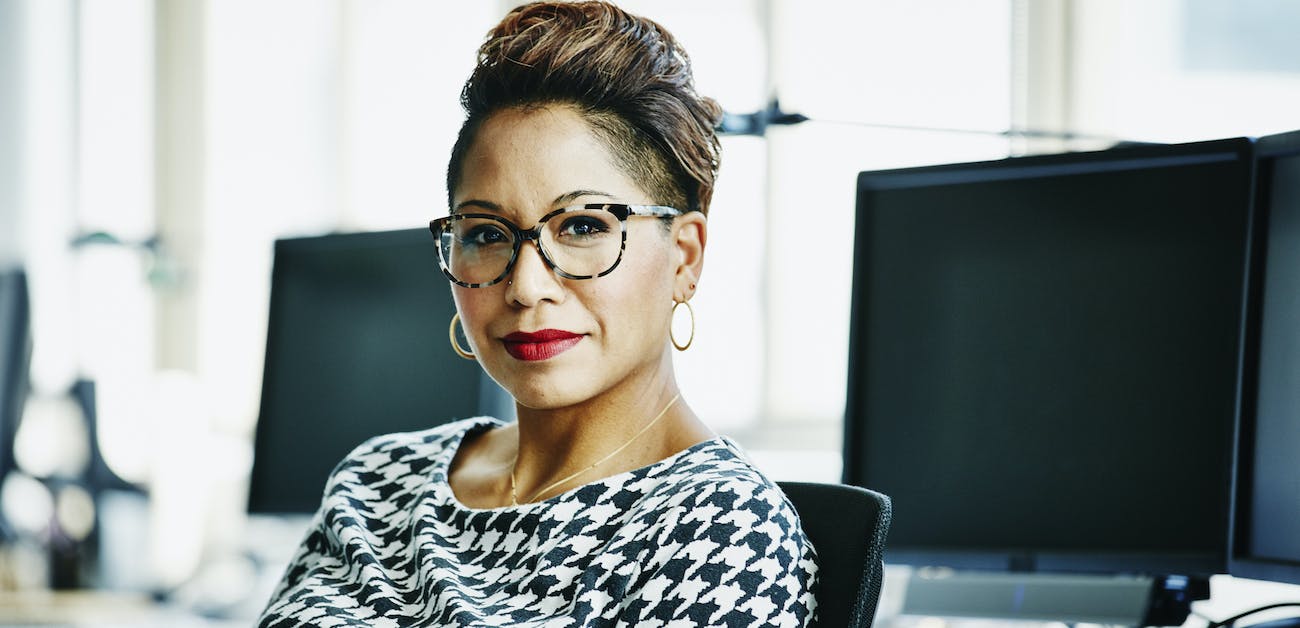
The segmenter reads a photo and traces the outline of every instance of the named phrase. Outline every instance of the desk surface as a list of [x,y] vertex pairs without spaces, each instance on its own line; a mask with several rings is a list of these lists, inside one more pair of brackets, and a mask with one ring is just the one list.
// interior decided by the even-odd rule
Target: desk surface
[[147,595],[85,591],[58,592],[54,591],[0,591],[0,626],[81,626],[137,628],[172,627],[204,627],[247,626],[249,621],[211,620],[154,602]]

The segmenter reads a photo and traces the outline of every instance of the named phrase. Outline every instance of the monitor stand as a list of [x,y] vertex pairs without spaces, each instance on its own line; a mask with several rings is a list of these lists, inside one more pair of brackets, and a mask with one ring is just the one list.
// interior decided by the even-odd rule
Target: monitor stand
[[1249,628],[1300,628],[1300,616],[1281,618],[1255,623],[1243,623],[1242,620],[1258,613],[1281,608],[1295,608],[1300,607],[1300,602],[1282,603],[1272,604],[1250,610],[1239,614],[1234,617],[1211,625],[1223,625],[1228,627]]
[[1282,619],[1272,620],[1260,623],[1244,625],[1239,625],[1239,628],[1300,628],[1300,617],[1294,617]]
[[1093,623],[1127,626],[1179,626],[1186,622],[1192,602],[1209,598],[1209,579],[1201,577],[1039,573],[1035,572],[970,572],[924,568],[914,571],[908,581],[901,613],[910,615],[1054,621],[1070,623]]

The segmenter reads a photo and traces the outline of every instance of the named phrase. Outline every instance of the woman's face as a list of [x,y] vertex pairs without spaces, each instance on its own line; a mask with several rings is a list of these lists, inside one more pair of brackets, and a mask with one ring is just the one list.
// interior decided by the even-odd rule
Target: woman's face
[[[671,368],[667,342],[672,302],[690,296],[701,269],[706,225],[698,211],[676,219],[670,233],[665,234],[657,218],[628,217],[626,249],[616,270],[602,277],[583,280],[563,279],[547,266],[532,242],[522,243],[512,272],[502,282],[480,289],[453,285],[454,298],[473,351],[489,374],[526,407],[541,409],[567,406]],[[626,174],[579,114],[567,106],[499,111],[484,122],[466,156],[458,189],[454,191],[454,212],[499,214],[524,229],[530,229],[551,210],[587,203],[653,204],[653,199]]]

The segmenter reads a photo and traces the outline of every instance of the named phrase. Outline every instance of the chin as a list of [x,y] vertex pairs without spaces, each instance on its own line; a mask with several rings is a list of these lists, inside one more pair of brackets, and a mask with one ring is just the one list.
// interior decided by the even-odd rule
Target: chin
[[576,404],[591,398],[598,393],[593,385],[594,381],[588,374],[569,372],[563,373],[558,370],[550,372],[537,372],[525,373],[514,370],[504,377],[492,376],[514,399],[517,404],[526,408],[537,410],[560,408]]
[[518,404],[527,408],[540,410],[563,407],[584,401],[598,393],[598,381],[603,381],[601,368],[590,368],[594,362],[591,356],[574,355],[575,351],[568,351],[547,359],[531,361],[518,359],[502,349],[491,355],[488,361],[480,360],[480,364],[496,382],[512,396]]
[[511,394],[517,404],[525,408],[536,410],[547,410],[566,407],[576,404],[591,398],[591,395],[569,394],[553,389],[543,390],[530,387],[521,390],[517,388],[515,390],[507,389]]

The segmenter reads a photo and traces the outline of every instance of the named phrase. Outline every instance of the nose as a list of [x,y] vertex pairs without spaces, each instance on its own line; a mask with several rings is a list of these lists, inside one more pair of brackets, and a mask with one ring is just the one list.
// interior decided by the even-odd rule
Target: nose
[[560,282],[560,277],[552,270],[543,258],[536,238],[522,243],[517,258],[508,278],[505,296],[508,302],[515,303],[525,307],[534,307],[544,301],[559,302],[563,299],[564,290]]

